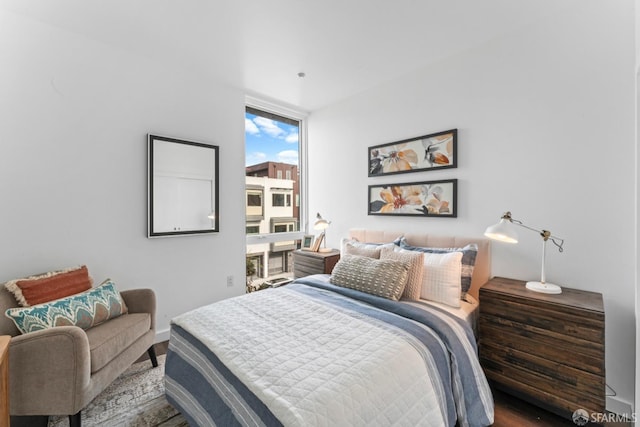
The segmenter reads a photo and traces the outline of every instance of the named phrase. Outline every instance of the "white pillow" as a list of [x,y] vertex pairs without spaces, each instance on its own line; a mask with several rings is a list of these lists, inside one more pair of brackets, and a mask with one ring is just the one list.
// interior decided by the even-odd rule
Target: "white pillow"
[[460,251],[440,254],[434,253],[425,253],[423,277],[421,289],[421,298],[449,305],[458,308],[460,307],[461,289],[461,270],[462,266],[461,262],[463,254]]

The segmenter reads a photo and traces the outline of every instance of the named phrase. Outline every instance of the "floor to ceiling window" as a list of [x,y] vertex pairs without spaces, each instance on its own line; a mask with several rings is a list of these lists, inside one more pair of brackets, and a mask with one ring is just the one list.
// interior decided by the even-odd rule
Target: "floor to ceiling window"
[[253,288],[291,280],[293,276],[293,251],[299,247],[301,238],[304,233],[306,217],[302,201],[304,197],[305,168],[304,153],[304,116],[298,112],[282,109],[276,106],[255,101],[248,103],[245,113],[245,172],[246,188],[245,193],[247,250],[247,281]]

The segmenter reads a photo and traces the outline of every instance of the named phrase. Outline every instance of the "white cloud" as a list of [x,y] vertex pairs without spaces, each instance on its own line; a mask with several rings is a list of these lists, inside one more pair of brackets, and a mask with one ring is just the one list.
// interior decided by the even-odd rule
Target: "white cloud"
[[278,156],[278,161],[284,163],[293,164],[297,165],[298,163],[298,152],[295,150],[284,150],[286,151],[279,152],[277,156]]
[[290,133],[290,134],[286,136],[285,141],[288,143],[296,143],[297,145],[299,138],[299,136],[297,132],[293,133]]
[[284,130],[280,128],[274,120],[273,120],[258,116],[253,121],[260,129],[269,135],[273,137],[278,137],[284,133]]
[[245,132],[246,132],[253,135],[257,134],[260,132],[258,128],[254,122],[247,118],[245,118]]
[[248,166],[257,164],[262,163],[267,160],[266,159],[267,157],[266,153],[262,152],[254,152],[247,154],[245,161],[245,165]]

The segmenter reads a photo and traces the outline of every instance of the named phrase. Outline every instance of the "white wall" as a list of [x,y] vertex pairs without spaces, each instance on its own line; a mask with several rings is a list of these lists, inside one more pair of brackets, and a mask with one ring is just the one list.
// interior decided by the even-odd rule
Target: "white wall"
[[[172,317],[206,302],[244,293],[244,94],[181,68],[178,64],[154,62],[68,32],[3,11],[0,15],[0,192],[0,281],[73,265],[86,264],[96,283],[110,276],[121,289],[149,287],[156,291],[158,306],[158,329],[165,332]],[[152,133],[220,145],[220,232],[214,235],[147,239],[147,158],[146,133]],[[234,275],[235,286],[227,287],[226,278]]]
[[[607,382],[617,393],[616,401],[609,399],[608,408],[621,412],[634,400],[635,337],[634,300],[637,255],[635,251],[635,86],[634,17],[633,0],[610,2],[596,0],[582,2],[574,9],[430,67],[311,114],[309,122],[310,213],[318,211],[333,222],[328,232],[328,245],[336,247],[349,228],[358,227],[478,236],[506,210],[533,227],[548,229],[567,240],[562,255],[550,244],[547,259],[547,280],[561,285],[603,293],[606,313],[606,356]],[[459,128],[459,167],[453,169],[367,179],[367,147],[452,128]],[[441,179],[458,178],[458,219],[367,216],[367,185]],[[540,277],[540,237],[522,228],[519,245],[494,244],[492,274],[534,281]]]

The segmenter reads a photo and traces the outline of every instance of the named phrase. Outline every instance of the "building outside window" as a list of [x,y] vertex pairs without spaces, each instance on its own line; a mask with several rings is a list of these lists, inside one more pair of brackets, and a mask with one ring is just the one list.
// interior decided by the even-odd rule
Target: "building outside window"
[[286,206],[285,203],[285,194],[279,193],[275,193],[273,194],[272,195],[272,206],[277,207],[282,207]]
[[246,218],[247,222],[252,221],[260,221],[264,219],[264,206],[263,202],[264,198],[264,186],[257,184],[255,185],[246,185]]

